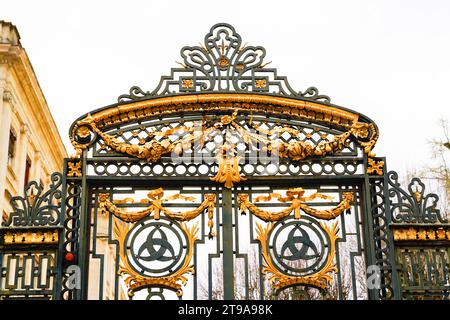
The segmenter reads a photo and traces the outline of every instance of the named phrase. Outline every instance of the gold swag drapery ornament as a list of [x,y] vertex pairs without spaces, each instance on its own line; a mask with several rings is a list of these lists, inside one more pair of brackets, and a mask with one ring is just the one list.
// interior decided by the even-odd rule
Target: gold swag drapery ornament
[[326,199],[332,199],[334,198],[319,193],[315,193],[307,197],[303,196],[306,191],[302,188],[290,188],[286,193],[286,197],[282,197],[280,194],[272,193],[267,197],[262,196],[258,197],[253,201],[256,203],[262,201],[269,201],[274,198],[281,202],[292,202],[287,208],[275,213],[263,210],[259,208],[253,203],[248,200],[248,194],[238,194],[238,198],[241,213],[245,213],[247,210],[259,218],[267,222],[278,221],[288,216],[293,212],[296,219],[300,219],[300,210],[301,210],[314,217],[319,219],[330,220],[335,218],[342,214],[346,210],[350,209],[354,199],[353,192],[343,192],[342,199],[337,206],[332,209],[322,210],[318,210],[310,207],[303,202],[307,202],[317,198]]
[[[257,132],[251,132],[235,120],[241,109],[235,108],[232,115],[225,115],[215,122],[208,121],[202,123],[201,130],[195,126],[181,126],[163,131],[155,131],[148,135],[149,141],[141,145],[125,142],[102,131],[96,123],[96,118],[90,115],[78,122],[72,131],[71,140],[76,150],[76,156],[80,156],[81,152],[88,147],[89,143],[80,143],[75,141],[74,136],[88,137],[91,131],[96,134],[103,140],[104,144],[116,152],[126,154],[153,163],[160,161],[163,156],[172,153],[180,155],[187,149],[196,144],[201,146],[214,139],[212,133],[218,129],[226,129],[239,135],[246,145],[256,143],[273,154],[282,158],[286,158],[297,161],[310,157],[322,157],[343,150],[352,136],[369,156],[373,156],[371,151],[377,140],[378,135],[373,123],[354,122],[346,132],[334,136],[328,141],[323,141],[315,145],[301,140],[286,142],[279,139],[274,141],[267,138],[268,135],[279,134],[286,132],[290,133],[293,137],[299,139],[299,132],[293,128],[285,127],[269,130],[264,129],[250,120],[246,122],[247,127],[255,130]],[[236,149],[236,145],[229,141],[224,141],[224,145],[215,150],[218,166],[218,173],[211,180],[223,184],[228,188],[232,188],[234,184],[247,179],[240,172],[239,162],[241,158]],[[173,141],[168,137],[182,131],[183,137]]]
[[205,194],[205,200],[195,209],[183,212],[174,212],[163,206],[163,202],[179,199],[192,202],[196,199],[192,197],[187,197],[180,194],[177,194],[164,198],[164,191],[162,187],[157,189],[149,192],[147,196],[149,199],[150,205],[145,209],[138,211],[129,211],[117,207],[116,204],[125,203],[133,199],[127,199],[120,201],[113,202],[109,200],[111,194],[107,193],[99,193],[98,200],[98,207],[99,213],[110,213],[125,222],[136,222],[153,213],[154,219],[158,221],[161,213],[172,219],[179,221],[188,221],[194,219],[206,210],[208,215],[208,226],[210,230],[208,235],[209,239],[215,236],[213,229],[214,225],[213,221],[213,217],[215,206],[216,196],[213,194]]

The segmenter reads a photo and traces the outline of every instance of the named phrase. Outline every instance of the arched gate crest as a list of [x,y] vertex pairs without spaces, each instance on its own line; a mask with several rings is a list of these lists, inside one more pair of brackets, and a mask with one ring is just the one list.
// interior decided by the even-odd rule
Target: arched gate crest
[[[23,298],[70,299],[151,299],[155,298],[218,299],[375,299],[448,298],[450,229],[437,208],[437,195],[425,195],[423,182],[414,178],[406,190],[399,186],[396,172],[386,172],[386,160],[371,152],[378,138],[378,127],[367,116],[333,104],[314,87],[298,92],[264,60],[266,53],[264,47],[243,45],[240,35],[228,23],[213,26],[201,45],[182,48],[180,67],[172,69],[151,93],[134,86],[114,104],[91,112],[77,119],[70,128],[70,137],[77,154],[65,160],[64,173],[54,173],[48,192],[35,181],[27,186],[23,197],[15,197],[10,201],[14,209],[1,231],[0,296],[5,299]],[[76,280],[71,270],[80,270]]]

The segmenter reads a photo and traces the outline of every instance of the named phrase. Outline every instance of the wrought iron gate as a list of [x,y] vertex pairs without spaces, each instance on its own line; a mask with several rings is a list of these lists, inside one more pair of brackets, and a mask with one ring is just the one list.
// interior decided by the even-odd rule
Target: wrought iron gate
[[387,172],[385,158],[375,157],[372,151],[378,137],[377,125],[366,116],[330,103],[330,99],[313,88],[297,92],[265,62],[265,48],[242,45],[241,38],[229,24],[219,24],[212,27],[201,46],[185,47],[181,50],[183,62],[150,93],[134,87],[115,104],[92,112],[77,119],[69,130],[76,155],[66,160],[63,174],[55,173],[48,191],[36,183],[30,183],[23,196],[10,200],[14,210],[5,226],[1,227],[0,296],[5,299],[30,298],[63,299],[409,299],[429,298],[448,299],[450,227],[437,208],[438,196],[424,194],[424,186],[417,178],[413,180],[406,191],[399,186],[396,172]]

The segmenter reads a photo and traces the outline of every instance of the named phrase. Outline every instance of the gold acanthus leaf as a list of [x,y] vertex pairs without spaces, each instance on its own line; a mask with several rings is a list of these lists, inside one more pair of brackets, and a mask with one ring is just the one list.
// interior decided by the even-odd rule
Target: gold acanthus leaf
[[255,202],[264,201],[269,201],[273,198],[277,198],[279,202],[286,202],[290,201],[291,203],[288,207],[278,212],[271,212],[258,208],[255,204],[250,202],[248,194],[238,194],[238,200],[240,204],[240,210],[242,214],[248,211],[266,222],[278,221],[288,216],[293,212],[296,219],[299,219],[301,210],[310,215],[319,219],[330,220],[335,218],[342,214],[346,210],[350,209],[354,199],[353,193],[349,192],[343,192],[342,199],[337,206],[331,209],[323,210],[319,210],[310,207],[303,202],[309,201],[315,198],[330,199],[330,197],[322,194],[316,193],[308,197],[302,197],[304,191],[301,187],[296,189],[291,189],[286,192],[287,197],[283,197],[279,194],[273,193],[266,197],[262,196],[255,199]]
[[210,178],[211,180],[219,183],[223,183],[226,188],[232,188],[234,184],[246,180],[245,176],[241,176],[239,166],[240,157],[234,156],[229,158],[225,156],[225,157],[220,153],[216,158],[218,161],[218,170],[215,176]]

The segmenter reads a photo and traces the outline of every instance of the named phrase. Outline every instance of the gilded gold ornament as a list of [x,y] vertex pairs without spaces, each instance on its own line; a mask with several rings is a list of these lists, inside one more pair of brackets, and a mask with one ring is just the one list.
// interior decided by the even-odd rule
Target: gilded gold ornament
[[[296,219],[299,219],[301,210],[310,215],[319,219],[331,220],[339,216],[346,210],[350,209],[354,199],[352,192],[343,192],[342,199],[338,205],[332,209],[322,210],[318,210],[310,207],[303,202],[314,200],[316,198],[327,199],[331,199],[333,198],[319,193],[315,193],[307,197],[303,197],[304,189],[300,188],[291,188],[286,192],[286,196],[284,197],[276,193],[272,193],[265,197],[261,196],[256,198],[252,204],[248,199],[248,194],[238,194],[238,199],[240,206],[240,211],[243,213],[248,211],[264,221],[269,222],[278,221],[288,216],[293,212]],[[291,202],[288,207],[278,212],[271,212],[258,208],[254,203],[262,201],[269,201],[274,198],[283,203],[287,202]]]
[[45,244],[58,244],[58,230],[49,230],[45,231],[37,230],[24,231],[14,230],[7,230],[3,236],[4,244],[7,245],[21,245],[40,244],[44,245]]
[[267,244],[268,243],[267,239],[270,232],[273,228],[275,224],[271,223],[264,227],[257,223],[256,225],[257,239],[260,243],[264,262],[262,272],[269,274],[269,281],[274,289],[278,291],[291,286],[302,285],[312,286],[323,289],[332,281],[332,276],[329,274],[338,272],[337,265],[333,262],[335,255],[335,246],[339,231],[338,220],[329,227],[324,223],[320,223],[321,226],[330,238],[330,244],[329,253],[325,265],[319,270],[310,275],[304,276],[294,276],[282,273],[276,268],[272,262]]
[[180,224],[180,228],[186,233],[188,240],[188,247],[186,256],[181,267],[175,272],[167,276],[161,277],[151,277],[142,275],[133,270],[128,261],[125,249],[125,241],[127,233],[130,229],[130,225],[118,220],[114,220],[114,232],[119,243],[120,257],[120,263],[118,273],[118,275],[124,277],[124,281],[128,289],[128,294],[131,298],[137,290],[147,287],[162,287],[170,289],[176,292],[178,296],[182,296],[182,286],[186,285],[187,281],[186,275],[190,273],[194,274],[194,267],[191,263],[194,247],[194,242],[198,239],[197,235],[199,229],[197,224],[189,228],[185,223]]
[[233,188],[234,183],[238,183],[247,179],[243,176],[241,176],[240,171],[239,165],[240,157],[236,156],[230,158],[226,158],[225,159],[223,155],[219,155],[215,158],[218,160],[218,170],[215,176],[210,178],[211,181],[214,181],[219,183],[223,183],[226,188]]
[[193,86],[193,80],[191,79],[183,79],[181,83],[183,89],[184,88],[192,88]]
[[431,241],[450,241],[450,229],[437,224],[438,225],[429,226],[425,227],[421,226],[407,227],[397,226],[393,226],[393,237],[394,241]]
[[70,177],[80,177],[82,176],[81,167],[81,161],[69,161],[67,162],[68,168],[67,175]]
[[372,174],[383,175],[383,173],[384,161],[376,161],[372,158],[369,157],[368,160],[367,172],[368,174]]
[[147,194],[148,199],[142,200],[138,203],[143,203],[148,202],[150,205],[145,209],[137,211],[130,211],[116,207],[116,204],[133,203],[129,199],[113,202],[109,200],[111,194],[107,193],[99,193],[98,198],[98,209],[99,213],[108,213],[112,214],[121,220],[127,222],[136,222],[152,214],[155,219],[158,220],[161,213],[168,217],[178,221],[188,221],[193,219],[207,210],[208,218],[208,226],[210,229],[209,236],[213,237],[214,234],[213,229],[214,225],[213,220],[213,216],[216,198],[214,194],[206,194],[203,202],[195,209],[183,212],[176,212],[164,207],[162,203],[172,200],[180,199],[191,202],[195,201],[195,198],[184,196],[180,194],[177,194],[164,198],[164,189],[160,188],[151,191]]
[[[296,161],[311,157],[322,157],[343,150],[349,143],[352,136],[363,147],[365,152],[371,154],[371,150],[378,137],[377,133],[373,124],[361,123],[356,121],[351,124],[346,132],[334,136],[315,145],[305,141],[299,140],[300,134],[298,130],[287,127],[278,128],[271,130],[264,129],[250,120],[247,124],[249,128],[254,128],[257,132],[252,132],[235,120],[239,111],[244,108],[234,108],[232,115],[222,115],[219,121],[212,122],[203,122],[201,130],[193,126],[182,126],[163,131],[156,131],[148,134],[148,142],[141,139],[138,144],[134,144],[122,141],[120,137],[123,134],[119,131],[115,137],[103,132],[99,126],[101,122],[96,118],[90,115],[76,123],[78,127],[88,127],[102,139],[104,144],[114,151],[154,163],[160,161],[163,156],[173,152],[178,155],[182,154],[184,150],[189,150],[196,142],[201,146],[214,139],[210,135],[219,128],[227,127],[228,133],[225,138],[224,145],[219,147],[215,150],[218,167],[218,173],[210,180],[225,184],[226,188],[231,188],[234,184],[247,179],[240,172],[238,152],[235,144],[230,141],[233,131],[238,134],[246,145],[255,144],[261,145],[261,151],[267,151],[282,158],[286,158]],[[268,138],[268,134],[281,134],[288,131],[294,141],[286,142],[280,139],[274,141]],[[78,156],[89,144],[81,144],[72,140]],[[178,132],[183,132],[183,137],[173,141],[168,137]],[[130,110],[123,121],[137,116]],[[382,170],[377,167],[369,170]],[[333,120],[341,119],[343,114]]]

